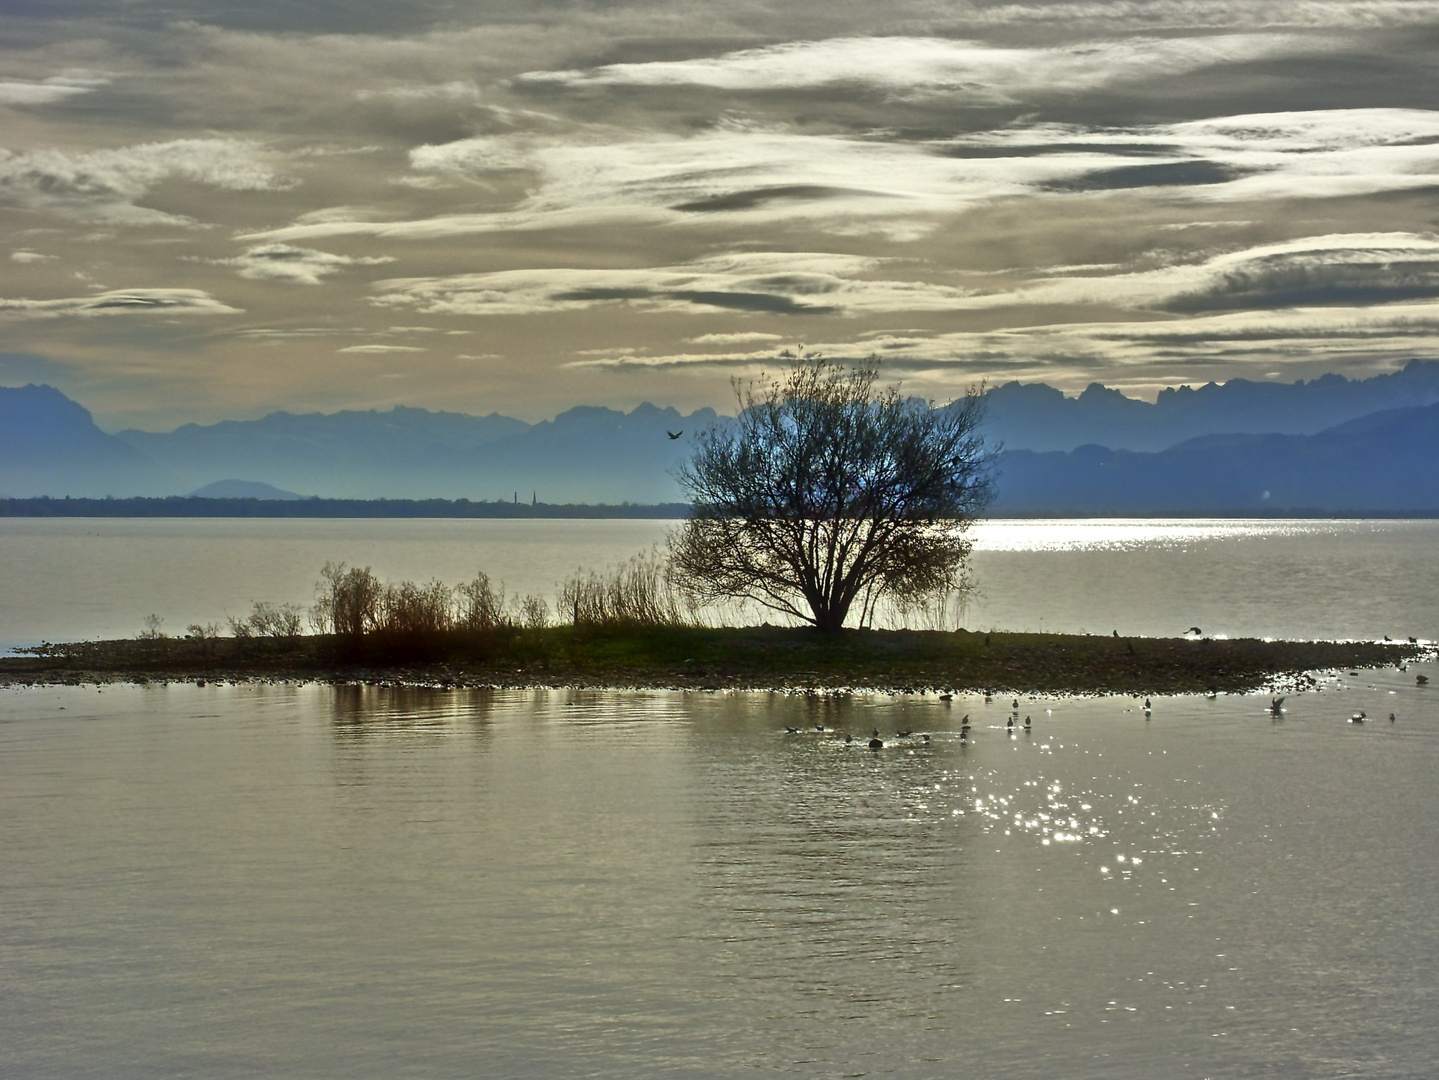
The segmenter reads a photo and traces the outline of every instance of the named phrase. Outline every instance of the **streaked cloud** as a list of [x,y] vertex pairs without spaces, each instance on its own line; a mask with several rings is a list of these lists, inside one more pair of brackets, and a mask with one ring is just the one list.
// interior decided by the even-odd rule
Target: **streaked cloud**
[[741,315],[853,315],[865,312],[904,310],[949,310],[971,293],[957,287],[918,280],[880,279],[867,276],[883,267],[882,260],[822,253],[765,253],[735,253],[697,261],[688,265],[634,269],[560,269],[383,281],[376,284],[377,304],[412,307],[427,314],[502,315],[533,314],[609,306],[624,306],[649,312],[688,313],[722,310]]
[[90,93],[108,84],[111,80],[105,76],[88,73],[74,73],[49,77],[39,80],[13,79],[0,79],[0,105],[17,106],[35,106],[52,104]]
[[118,316],[231,315],[241,312],[198,289],[156,289],[116,290],[83,297],[42,300],[0,298],[0,318],[44,318]]
[[245,278],[308,285],[320,285],[326,277],[353,266],[371,266],[394,262],[393,257],[351,257],[280,243],[252,246],[241,255],[227,259],[209,260],[214,263],[236,267],[240,276]]
[[423,353],[428,351],[421,347],[386,344],[362,344],[340,348],[335,351],[341,354],[388,354],[397,353],[402,354]]
[[524,73],[516,82],[577,88],[625,86],[658,88],[688,86],[734,91],[795,90],[850,85],[902,96],[942,94],[970,104],[993,105],[1055,98],[1161,75],[1168,77],[1211,67],[1283,56],[1329,52],[1336,44],[1323,38],[1271,33],[1082,41],[1042,48],[1005,47],[973,41],[925,37],[859,37],[793,42],[688,60],[624,63],[583,70]]
[[48,212],[71,218],[121,225],[195,225],[193,217],[138,205],[140,201],[166,180],[184,180],[226,191],[281,190],[294,184],[278,172],[261,146],[253,141],[226,139],[181,139],[114,149],[79,152],[50,149],[17,152],[0,149],[0,199],[33,211]]

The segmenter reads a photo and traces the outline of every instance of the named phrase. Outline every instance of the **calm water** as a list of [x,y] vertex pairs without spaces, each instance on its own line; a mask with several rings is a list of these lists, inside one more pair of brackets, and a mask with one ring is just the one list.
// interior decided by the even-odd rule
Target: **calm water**
[[[1439,521],[994,522],[976,527],[973,566],[977,592],[959,615],[965,627],[1176,635],[1196,624],[1212,634],[1309,638],[1378,638],[1384,635],[1439,639]],[[483,570],[514,593],[535,593],[552,603],[557,581],[581,566],[601,569],[661,542],[672,523],[649,521],[405,521],[0,519],[0,649],[47,640],[134,636],[152,611],[164,618],[166,632],[248,614],[254,601],[311,603],[319,570],[328,559],[372,567],[383,578],[459,582]]]
[[[1439,701],[1412,677],[1433,664],[1361,675],[1291,699],[1281,720],[1257,697],[1155,699],[1152,719],[1130,698],[1021,701],[1034,732],[1007,736],[1008,702],[881,697],[823,701],[762,695],[470,692],[271,686],[0,690],[0,1045],[7,1077],[745,1077],[1430,1077],[1439,1054],[1439,806]],[[930,731],[933,742],[847,747],[832,730]],[[969,747],[954,732],[964,711],[978,722]],[[831,730],[788,736],[783,727],[818,722]],[[1345,722],[1358,708],[1385,719],[1363,726]]]
[[[1008,736],[1008,701],[650,693],[492,693],[282,685],[0,689],[0,1075],[23,1077],[805,1077],[1429,1077],[1439,1052],[1439,663],[1331,677],[1271,717],[1268,697],[1156,698],[1149,718],[1133,698],[1021,700],[1034,731]],[[1002,523],[980,527],[968,625],[1171,634],[1197,623],[1212,633],[1342,637],[1439,636],[1439,522]],[[152,610],[172,629],[247,611],[252,600],[306,602],[326,558],[372,565],[381,576],[460,580],[482,567],[515,590],[548,593],[567,568],[616,562],[663,537],[664,523],[85,521],[0,521],[0,642],[132,633]],[[875,754],[836,735],[877,727],[890,743]],[[973,716],[976,738],[961,746],[957,718]],[[891,737],[907,727],[933,735],[930,744]]]

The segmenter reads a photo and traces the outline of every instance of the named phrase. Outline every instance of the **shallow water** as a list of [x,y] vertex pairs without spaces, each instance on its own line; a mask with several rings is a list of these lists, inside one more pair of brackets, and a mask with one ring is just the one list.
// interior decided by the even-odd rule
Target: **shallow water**
[[[0,1039],[9,1075],[32,1077],[750,1076],[1225,1077],[1422,1077],[1438,1059],[1439,823],[1433,778],[1439,765],[1439,692],[1414,681],[1433,664],[1330,680],[1271,715],[1267,696],[1157,698],[1150,715],[1132,698],[1021,700],[1034,730],[1008,734],[1009,702],[907,697],[813,699],[755,694],[471,692],[287,685],[40,688],[0,690]],[[838,736],[878,727],[890,744],[875,754]],[[956,733],[966,712],[976,724],[967,746]],[[1347,723],[1362,708],[1377,722]]]
[[[1170,636],[1197,625],[1212,635],[1374,639],[1387,635],[1439,639],[1439,521],[1170,521],[988,521],[975,526],[973,565],[976,593],[944,623],[969,627]],[[673,522],[631,521],[124,519],[0,519],[0,649],[37,642],[134,636],[152,611],[164,619],[163,631],[181,635],[190,623],[225,625],[226,616],[246,616],[255,601],[310,605],[320,569],[328,559],[372,567],[382,578],[460,583],[482,569],[513,594],[534,593],[552,604],[558,582],[579,567],[603,568],[662,542]]]

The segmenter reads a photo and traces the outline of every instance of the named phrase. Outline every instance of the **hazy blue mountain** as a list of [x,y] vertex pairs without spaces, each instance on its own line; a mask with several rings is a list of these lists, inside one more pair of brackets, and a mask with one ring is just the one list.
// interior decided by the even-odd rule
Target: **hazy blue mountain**
[[[473,416],[411,408],[300,415],[280,411],[258,420],[184,426],[167,434],[125,430],[112,437],[97,428],[86,410],[49,386],[0,389],[0,490],[12,495],[177,495],[229,481],[332,498],[432,498],[597,503],[659,503],[682,499],[672,472],[693,448],[692,437],[718,419],[709,408],[688,415],[645,403],[629,412],[582,405],[536,425],[497,414]],[[988,435],[1006,444],[997,512],[1120,513],[1308,507],[1333,510],[1439,508],[1439,498],[1421,462],[1433,451],[1433,405],[1439,402],[1439,362],[1415,360],[1401,371],[1361,381],[1332,376],[1291,384],[1231,383],[1164,391],[1153,404],[1095,385],[1073,400],[1048,386],[1008,384],[992,390]]]
[[1067,451],[1091,444],[1117,449],[1158,451],[1197,436],[1213,434],[1314,434],[1351,419],[1381,411],[1439,402],[1439,361],[1411,360],[1401,371],[1360,380],[1329,374],[1305,383],[1262,383],[1236,378],[1225,383],[1164,389],[1152,405],[1095,384],[1073,399],[1044,384],[1007,383],[989,391],[986,432],[1010,450]]
[[1310,509],[1336,513],[1439,510],[1439,421],[1439,403],[1371,414],[1311,435],[1213,435],[1196,438],[1153,454],[1090,445],[1068,452],[1009,451],[1001,457],[995,514],[1114,514],[1247,511],[1259,513]]
[[245,499],[293,501],[304,500],[306,496],[278,488],[266,483],[236,479],[225,479],[209,484],[189,493],[191,497],[218,499]]
[[464,498],[478,500],[538,498],[548,502],[660,502],[677,500],[681,493],[669,472],[685,454],[686,441],[668,439],[667,431],[692,432],[713,422],[717,414],[707,408],[689,416],[645,403],[628,413],[583,405],[535,425],[497,414],[481,417],[400,407],[386,412],[343,412],[329,415],[274,413],[259,420],[185,426],[167,434],[124,430],[117,436],[185,479],[183,491],[236,476],[290,490],[338,498]]
[[116,436],[184,479],[180,490],[187,490],[237,476],[287,489],[339,497],[445,497],[475,496],[471,460],[480,448],[529,429],[525,422],[496,414],[480,417],[399,407],[385,412],[346,411],[333,414],[273,413],[255,421],[227,421],[212,425],[186,425],[166,434],[124,430]]
[[0,388],[0,488],[10,497],[22,498],[50,494],[94,497],[136,495],[163,495],[176,491],[177,479],[123,441],[98,429],[87,410],[50,386],[32,384],[16,388]]

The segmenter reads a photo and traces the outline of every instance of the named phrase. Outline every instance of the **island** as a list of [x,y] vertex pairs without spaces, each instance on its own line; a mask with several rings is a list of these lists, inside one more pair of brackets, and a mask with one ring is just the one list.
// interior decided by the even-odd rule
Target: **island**
[[1301,689],[1315,682],[1314,672],[1398,666],[1430,652],[1429,646],[1412,642],[1286,641],[1203,637],[1155,638],[995,631],[851,630],[826,635],[809,628],[762,625],[751,627],[503,627],[492,631],[346,637],[329,633],[266,637],[153,637],[37,646],[0,659],[0,685],[286,680],[407,684],[454,688],[664,688],[695,691],[758,690],[828,693],[846,692],[1044,694],[1160,694],[1243,692],[1264,689]]

